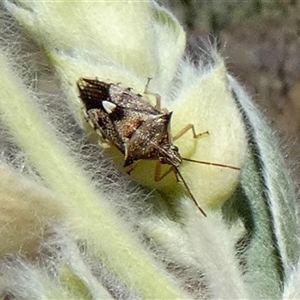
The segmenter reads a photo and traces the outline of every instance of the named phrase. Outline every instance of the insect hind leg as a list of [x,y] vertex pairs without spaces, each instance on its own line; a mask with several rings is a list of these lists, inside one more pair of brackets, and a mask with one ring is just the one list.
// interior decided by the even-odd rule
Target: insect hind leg
[[188,124],[183,128],[174,136],[173,137],[173,141],[174,141],[178,139],[188,132],[190,130],[192,130],[193,136],[194,139],[199,138],[199,137],[204,135],[209,134],[209,131],[202,132],[200,133],[196,133],[195,128],[193,124]]

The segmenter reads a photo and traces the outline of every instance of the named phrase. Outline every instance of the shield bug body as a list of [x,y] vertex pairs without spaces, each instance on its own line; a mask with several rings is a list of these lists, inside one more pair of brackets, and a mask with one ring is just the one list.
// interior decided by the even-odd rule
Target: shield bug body
[[[155,181],[159,181],[172,171],[178,176],[183,183],[188,193],[202,214],[206,215],[197,202],[180,172],[178,168],[181,164],[183,160],[239,170],[239,168],[226,165],[182,158],[177,147],[173,144],[173,140],[177,139],[189,130],[193,130],[194,139],[203,134],[196,134],[193,124],[189,124],[178,134],[172,139],[170,132],[170,124],[172,113],[160,108],[160,100],[157,94],[155,107],[146,101],[141,94],[133,92],[131,88],[123,88],[120,84],[110,83],[93,79],[80,78],[77,83],[81,100],[82,100],[86,117],[89,122],[98,133],[109,143],[116,147],[124,156],[124,162],[123,167],[134,166],[134,162],[141,160],[158,160],[158,164],[156,164]],[[170,165],[169,170],[162,175],[159,174],[160,164],[165,164]]]

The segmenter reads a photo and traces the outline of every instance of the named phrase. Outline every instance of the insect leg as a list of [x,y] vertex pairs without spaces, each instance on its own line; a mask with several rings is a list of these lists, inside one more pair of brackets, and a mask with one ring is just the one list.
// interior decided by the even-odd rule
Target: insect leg
[[125,172],[129,175],[130,175],[132,171],[136,168],[136,164],[131,164],[133,165],[129,165],[127,168],[129,169]]
[[144,93],[150,95],[154,96],[156,100],[155,109],[159,110],[160,112],[161,110],[166,113],[168,112],[167,109],[163,108],[162,110],[161,105],[161,97],[158,93],[154,93],[150,91],[149,92],[148,86],[149,88],[149,84],[152,78],[149,77],[145,86]]
[[[209,133],[208,131],[196,134],[196,132],[193,124],[188,124],[178,133],[173,137],[173,141],[177,140],[179,138],[187,132],[187,131],[192,130],[194,139],[195,138],[197,138],[201,136]],[[207,162],[208,161],[195,160],[182,157],[182,160],[208,165],[215,166],[219,167],[232,169],[236,170],[240,170],[242,168],[229,165],[219,163]]]
[[203,135],[209,134],[209,132],[208,131],[202,132],[197,134],[195,130],[195,128],[193,124],[188,124],[183,128],[174,136],[173,137],[173,141],[174,141],[178,139],[190,130],[192,130],[193,136],[193,138],[197,138]]
[[158,161],[156,164],[154,178],[155,181],[157,182],[161,181],[164,177],[168,175],[169,173],[174,172],[175,176],[176,176],[177,179],[177,177],[175,170],[173,166],[170,166],[170,167],[165,173],[161,174],[161,168],[162,164]]

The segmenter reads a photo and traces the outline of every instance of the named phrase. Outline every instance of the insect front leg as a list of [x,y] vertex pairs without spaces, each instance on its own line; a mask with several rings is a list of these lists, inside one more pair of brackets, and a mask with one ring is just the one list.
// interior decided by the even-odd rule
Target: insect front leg
[[195,130],[195,128],[193,124],[188,124],[183,128],[174,136],[173,137],[173,141],[174,141],[178,139],[185,134],[190,130],[192,130],[193,136],[193,138],[199,138],[199,137],[204,135],[209,134],[209,131],[202,132],[197,134]]
[[136,168],[136,164],[135,163],[126,167],[127,171],[126,169],[126,173],[130,176],[132,171]]
[[175,175],[178,182],[178,180],[177,175],[173,166],[170,166],[168,170],[162,174],[161,165],[162,167],[162,165],[158,160],[155,167],[155,171],[154,178],[155,182],[159,182],[160,181],[170,173],[173,172]]

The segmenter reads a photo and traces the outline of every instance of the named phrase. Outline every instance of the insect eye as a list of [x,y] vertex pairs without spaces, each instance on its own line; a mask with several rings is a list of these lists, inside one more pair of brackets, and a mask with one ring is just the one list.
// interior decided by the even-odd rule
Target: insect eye
[[159,157],[159,159],[160,163],[164,164],[168,164],[168,160],[164,157]]
[[179,150],[177,146],[173,145],[171,147],[172,150],[178,152],[178,150]]

